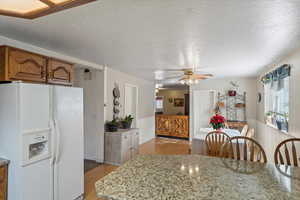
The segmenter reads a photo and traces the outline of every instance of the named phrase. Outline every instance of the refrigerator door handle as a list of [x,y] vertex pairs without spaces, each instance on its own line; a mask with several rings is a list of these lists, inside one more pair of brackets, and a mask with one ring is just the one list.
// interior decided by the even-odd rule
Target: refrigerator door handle
[[56,146],[54,146],[56,139],[56,132],[55,123],[53,119],[50,120],[51,137],[51,152],[52,150],[51,155],[52,153],[51,157],[51,161],[50,159],[51,165],[53,165],[55,164],[56,155],[55,157],[56,153]]
[[56,137],[56,147],[55,160],[55,164],[58,164],[60,159],[60,149],[61,143],[60,145],[61,141],[61,136],[59,127],[58,122],[55,118],[54,120],[55,127]]

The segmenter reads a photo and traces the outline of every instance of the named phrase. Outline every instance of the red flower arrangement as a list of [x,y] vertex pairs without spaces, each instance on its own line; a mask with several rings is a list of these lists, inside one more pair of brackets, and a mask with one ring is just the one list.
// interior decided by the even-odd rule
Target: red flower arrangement
[[216,130],[218,130],[225,127],[225,120],[226,122],[225,118],[221,115],[217,114],[213,116],[210,120],[210,125]]

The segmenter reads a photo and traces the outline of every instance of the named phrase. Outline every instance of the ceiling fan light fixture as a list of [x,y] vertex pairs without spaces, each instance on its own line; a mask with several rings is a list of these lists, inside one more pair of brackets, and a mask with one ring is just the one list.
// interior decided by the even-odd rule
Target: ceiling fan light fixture
[[83,5],[97,0],[1,0],[0,3],[0,15],[23,18],[28,19],[33,19],[47,15],[66,9]]

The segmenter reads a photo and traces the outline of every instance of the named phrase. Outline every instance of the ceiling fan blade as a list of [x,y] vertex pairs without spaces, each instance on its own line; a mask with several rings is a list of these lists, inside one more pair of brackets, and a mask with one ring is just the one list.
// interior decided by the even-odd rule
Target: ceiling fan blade
[[164,72],[181,72],[185,70],[179,69],[162,69],[164,70],[159,70],[157,71]]
[[177,76],[167,77],[163,78],[163,80],[177,79],[178,79],[182,77],[182,75]]
[[194,76],[199,77],[213,77],[213,75],[211,74],[194,74]]

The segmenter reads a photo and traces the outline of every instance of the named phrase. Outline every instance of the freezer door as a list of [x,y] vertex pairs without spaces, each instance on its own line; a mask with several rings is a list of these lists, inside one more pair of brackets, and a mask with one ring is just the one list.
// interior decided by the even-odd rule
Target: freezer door
[[56,130],[56,147],[54,170],[54,200],[74,200],[84,193],[84,149],[83,126],[83,91],[81,88],[77,88],[57,86],[53,86],[53,114]]
[[[30,148],[37,148],[30,145],[36,143],[37,145],[39,139],[41,143],[47,141],[47,146],[50,139],[50,135],[49,120],[50,116],[49,109],[50,111],[49,98],[49,86],[36,84],[26,84],[22,83],[20,86],[19,100],[21,133],[20,137],[20,141],[22,141],[22,157],[19,168],[21,173],[21,177],[18,177],[21,183],[19,186],[21,189],[22,200],[51,200],[51,167],[49,158],[51,153],[48,149],[44,153],[43,151],[39,152],[41,156],[37,156],[30,157],[30,153],[34,150]],[[19,185],[17,184],[12,187],[16,187]],[[48,137],[43,140],[42,137]],[[16,171],[11,172],[16,174]],[[38,145],[40,148],[42,145]]]

